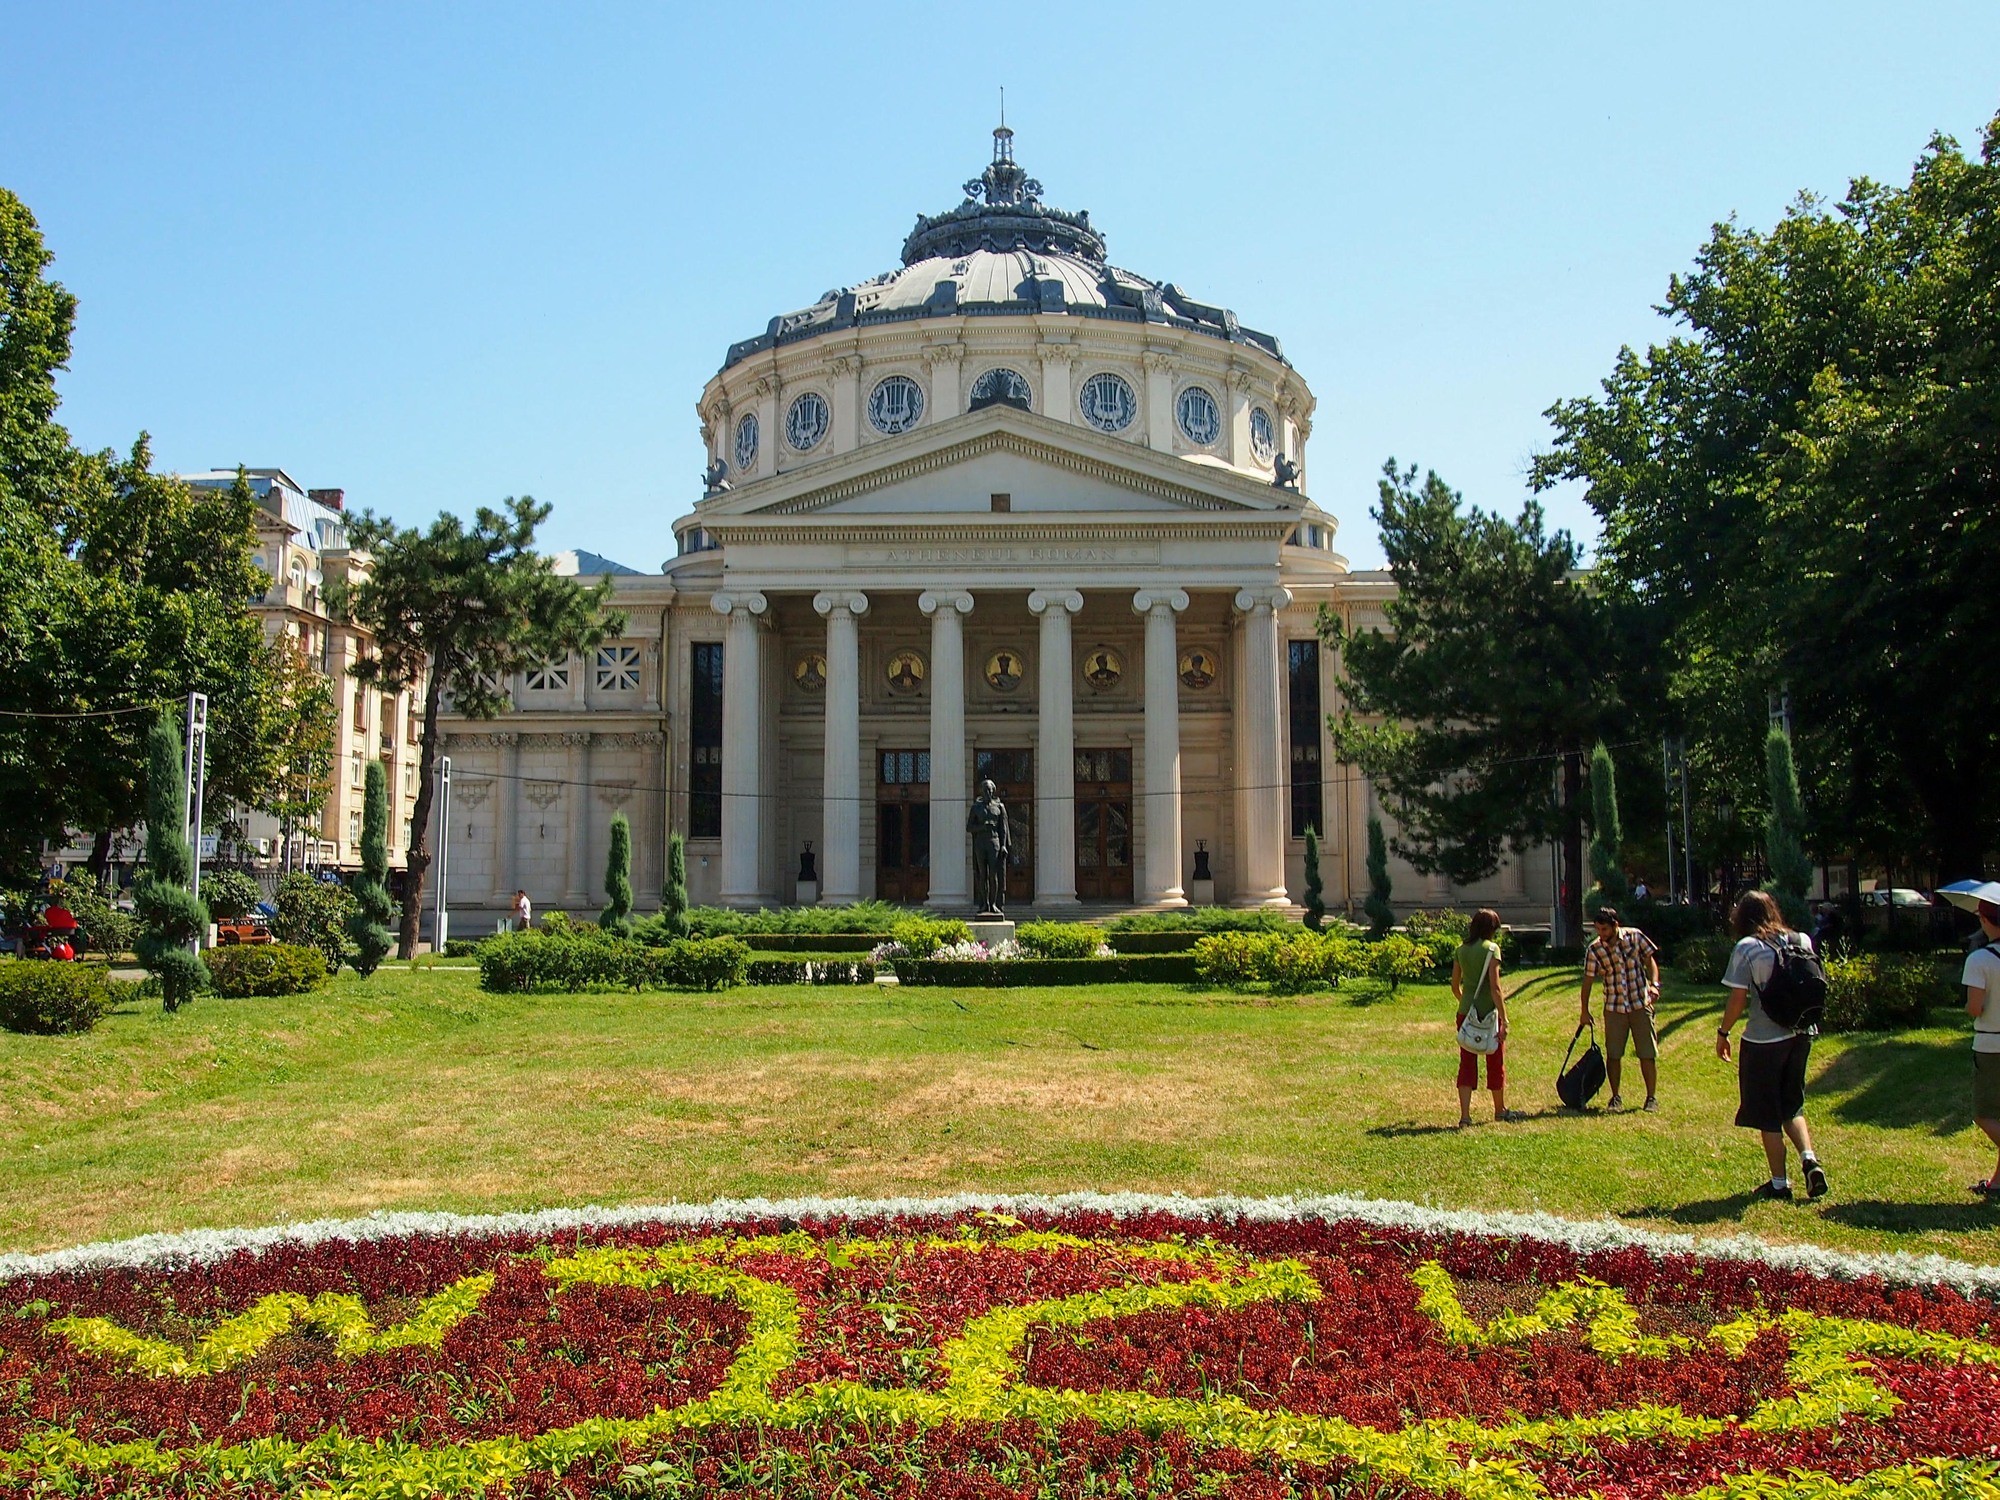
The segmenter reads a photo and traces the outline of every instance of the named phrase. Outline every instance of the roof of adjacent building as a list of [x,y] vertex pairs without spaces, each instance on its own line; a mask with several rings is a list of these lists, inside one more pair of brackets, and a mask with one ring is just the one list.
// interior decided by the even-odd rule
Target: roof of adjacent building
[[1283,361],[1277,337],[1243,327],[1231,310],[1194,299],[1172,283],[1156,282],[1108,264],[1104,239],[1085,212],[1069,212],[1042,203],[1042,185],[1013,162],[1011,130],[1003,125],[994,131],[994,158],[981,175],[965,184],[965,201],[936,216],[920,215],[902,250],[903,267],[852,286],[828,291],[812,306],[773,318],[762,335],[732,345],[722,367],[729,368],[754,353],[840,329],[908,319],[970,315],[1063,314],[1190,329],[1257,348]]
[[640,571],[590,551],[579,549],[552,553],[553,572],[558,576],[638,575]]
[[[281,468],[245,468],[242,473],[261,506],[290,527],[294,543],[320,552],[344,550],[347,546],[345,513],[316,500]],[[218,468],[206,471],[175,476],[195,488],[226,489],[237,480],[237,468]]]

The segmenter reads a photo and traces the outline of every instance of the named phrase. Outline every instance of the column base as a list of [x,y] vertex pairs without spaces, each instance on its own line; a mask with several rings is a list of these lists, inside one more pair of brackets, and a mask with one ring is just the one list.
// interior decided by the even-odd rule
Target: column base
[[1155,910],[1183,909],[1191,904],[1182,889],[1175,888],[1165,892],[1142,898],[1138,905],[1146,909]]
[[1235,898],[1230,904],[1233,908],[1246,909],[1268,908],[1283,909],[1295,909],[1287,889],[1278,888],[1264,893],[1252,893]]

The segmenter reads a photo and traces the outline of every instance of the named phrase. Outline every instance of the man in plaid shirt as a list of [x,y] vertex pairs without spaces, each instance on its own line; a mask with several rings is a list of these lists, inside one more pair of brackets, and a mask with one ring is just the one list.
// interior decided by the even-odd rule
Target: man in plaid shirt
[[1620,1086],[1622,1060],[1628,1039],[1637,1055],[1646,1088],[1645,1111],[1657,1112],[1657,1041],[1654,1023],[1654,1006],[1660,984],[1656,945],[1640,930],[1620,926],[1617,910],[1603,906],[1593,916],[1596,938],[1585,953],[1581,994],[1582,1020],[1592,1021],[1591,998],[1594,981],[1604,982],[1605,1049],[1611,1094],[1608,1107],[1615,1110],[1623,1108]]

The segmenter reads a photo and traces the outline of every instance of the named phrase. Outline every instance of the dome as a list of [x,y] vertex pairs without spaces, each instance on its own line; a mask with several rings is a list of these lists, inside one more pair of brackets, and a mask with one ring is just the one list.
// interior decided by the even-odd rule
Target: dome
[[920,215],[902,250],[903,267],[852,286],[828,291],[812,306],[773,318],[762,335],[730,346],[724,370],[753,354],[842,329],[904,320],[984,315],[1067,315],[1178,327],[1253,346],[1283,361],[1278,339],[1242,326],[1231,310],[1192,299],[1172,283],[1158,283],[1108,264],[1104,240],[1086,214],[1046,206],[1041,200],[1042,186],[1013,162],[1012,131],[1003,125],[994,131],[994,157],[981,176],[966,183],[963,203],[935,216]]

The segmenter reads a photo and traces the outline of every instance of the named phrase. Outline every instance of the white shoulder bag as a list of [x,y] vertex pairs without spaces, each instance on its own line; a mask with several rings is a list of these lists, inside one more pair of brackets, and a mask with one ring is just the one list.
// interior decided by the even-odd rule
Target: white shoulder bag
[[[1472,1007],[1469,994],[1466,1012],[1458,1027],[1457,1035],[1459,1044],[1465,1051],[1481,1055],[1489,1055],[1498,1050],[1500,1043],[1498,1001],[1486,1016],[1480,1017]],[[1493,965],[1493,953],[1488,949],[1479,984],[1484,985]]]

